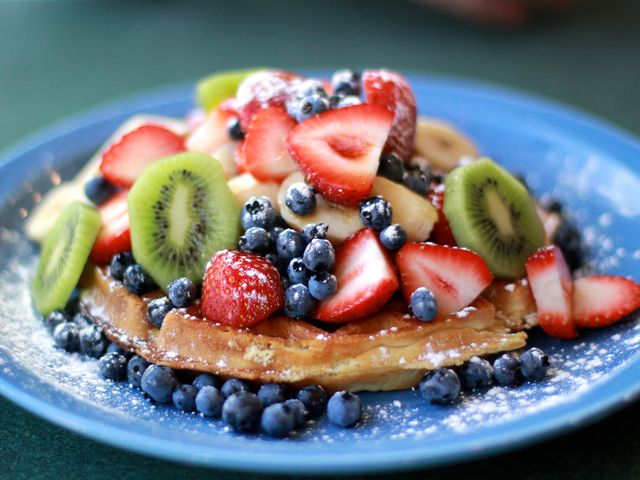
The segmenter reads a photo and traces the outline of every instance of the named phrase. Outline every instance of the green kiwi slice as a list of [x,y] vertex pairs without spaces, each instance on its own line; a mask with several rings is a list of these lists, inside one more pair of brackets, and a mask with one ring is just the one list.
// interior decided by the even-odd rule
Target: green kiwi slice
[[249,69],[229,71],[218,72],[204,78],[199,81],[196,87],[196,101],[203,110],[209,111],[215,108],[226,99],[235,96],[238,87],[243,80],[248,76],[262,69],[257,68]]
[[195,152],[189,152],[161,159],[149,165],[135,183],[128,196],[128,203],[133,254],[137,262],[149,273],[159,286],[166,290],[169,283],[176,278],[187,277],[197,284],[201,283],[205,267],[213,254],[220,250],[235,247],[240,231],[240,212],[233,195],[227,186],[223,169],[218,161],[207,155]]
[[525,272],[525,261],[529,255],[544,244],[545,236],[543,226],[536,212],[534,204],[526,188],[505,170],[488,158],[483,158],[455,169],[447,176],[445,183],[444,212],[458,245],[472,250],[482,257],[496,277],[511,279],[522,277]]
[[64,208],[49,232],[42,246],[41,253],[32,287],[33,298],[39,311],[46,316],[54,310],[63,308],[77,285],[101,226],[101,216],[95,208],[79,201],[74,201]]

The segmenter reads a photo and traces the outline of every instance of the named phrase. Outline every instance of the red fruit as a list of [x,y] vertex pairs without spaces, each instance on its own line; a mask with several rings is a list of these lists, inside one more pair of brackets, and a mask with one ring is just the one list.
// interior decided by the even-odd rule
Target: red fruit
[[116,194],[110,199],[99,207],[99,212],[101,216],[102,226],[91,252],[90,257],[93,262],[99,265],[104,265],[110,262],[112,257],[118,253],[131,251],[131,246],[129,222],[127,197],[129,193],[124,191]]
[[247,77],[238,87],[236,98],[236,107],[238,111],[242,128],[246,131],[253,117],[260,109],[272,106],[277,106],[284,107],[285,103],[294,92],[296,86],[302,81],[302,77],[290,72],[273,70],[269,71],[260,71]]
[[202,289],[201,308],[204,317],[211,321],[235,327],[249,327],[267,318],[282,307],[284,302],[284,294],[279,274],[275,266],[263,257],[244,252],[224,250],[214,255],[209,263],[205,272]]
[[212,155],[222,146],[232,141],[228,134],[228,121],[235,116],[230,113],[217,108],[210,112],[205,121],[197,128],[193,131],[186,141],[186,146],[187,150],[200,152]]
[[574,282],[573,301],[573,317],[577,326],[584,328],[598,328],[610,325],[616,322],[640,307],[640,284],[622,276],[600,275],[595,275],[578,279]]
[[377,172],[381,152],[393,120],[393,115],[385,109],[372,105],[362,104],[335,110],[330,110],[310,118],[299,124],[290,132],[287,143],[290,153],[307,178],[325,198],[332,202],[349,206],[355,206],[369,195]]
[[449,223],[443,211],[445,188],[444,184],[439,184],[434,186],[430,189],[428,197],[438,214],[438,220],[434,225],[429,238],[432,242],[443,245],[457,246],[457,243],[450,228]]
[[398,288],[398,282],[397,275],[388,254],[379,242],[375,231],[368,229],[359,231],[340,245],[336,252],[336,265],[334,273],[337,277],[338,287],[336,294],[318,304],[315,315],[318,320],[337,323],[358,320],[376,312],[389,301]]
[[245,173],[247,170],[246,161],[244,151],[244,141],[237,143],[234,152],[234,158],[238,174]]
[[140,127],[123,136],[119,141],[112,145],[103,154],[100,169],[104,178],[114,184],[127,189],[132,186],[146,166],[156,160],[185,150],[185,143],[183,138],[172,131],[160,126],[148,124]]
[[539,323],[542,329],[550,336],[561,339],[570,339],[578,336],[572,314],[573,283],[570,272],[561,251],[558,247],[552,245],[541,248],[529,256],[526,263],[526,268],[528,279],[536,304]]
[[362,80],[364,92],[368,103],[381,106],[392,112],[394,116],[393,125],[384,149],[385,153],[394,152],[401,158],[407,160],[411,155],[414,149],[416,126],[416,102],[413,92],[405,79],[398,73],[386,70],[367,70],[363,72]]
[[298,169],[287,149],[286,141],[289,133],[297,124],[295,120],[288,115],[283,107],[273,106],[257,111],[247,130],[244,145],[244,156],[247,170],[259,181],[274,181],[279,182]]
[[230,97],[222,102],[218,107],[219,111],[225,112],[237,117],[238,116],[237,99],[234,97]]
[[439,317],[456,312],[469,305],[492,281],[493,277],[485,262],[480,256],[469,250],[456,247],[443,246],[430,243],[408,243],[400,249],[396,257],[396,262],[400,271],[401,288],[405,299],[409,305],[411,295],[417,288],[426,287],[434,294],[437,302]]

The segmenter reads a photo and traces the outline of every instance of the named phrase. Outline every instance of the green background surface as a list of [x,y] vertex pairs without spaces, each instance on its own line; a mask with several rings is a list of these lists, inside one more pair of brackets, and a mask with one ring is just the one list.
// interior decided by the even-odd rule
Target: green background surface
[[[640,136],[640,1],[586,1],[568,16],[539,21],[523,29],[492,30],[454,21],[410,3],[388,0],[322,1],[126,2],[4,2],[0,1],[0,150],[33,131],[68,115],[124,95],[172,83],[193,80],[213,70],[258,65],[274,65],[292,68],[335,66],[379,66],[458,75],[495,82],[542,94],[592,112]],[[208,478],[249,478],[253,476],[183,466],[125,452],[90,441],[42,421],[6,401],[0,399],[0,478],[183,479]],[[477,462],[423,472],[397,475],[401,477],[443,479],[640,479],[640,406],[637,402],[618,413],[587,428],[537,446]]]

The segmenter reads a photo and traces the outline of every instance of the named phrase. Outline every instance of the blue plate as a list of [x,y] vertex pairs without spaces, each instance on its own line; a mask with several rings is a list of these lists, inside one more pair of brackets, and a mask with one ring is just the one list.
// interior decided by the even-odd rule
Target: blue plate
[[[220,423],[162,406],[153,406],[125,384],[110,384],[98,378],[95,362],[54,350],[51,339],[32,310],[28,286],[33,273],[36,251],[21,235],[23,219],[40,193],[50,188],[52,170],[67,178],[81,166],[118,125],[133,113],[144,112],[182,116],[192,107],[191,85],[165,89],[120,101],[59,124],[25,141],[4,156],[0,168],[0,206],[3,223],[0,233],[0,392],[18,405],[50,421],[88,437],[137,452],[199,465],[265,472],[310,473],[377,472],[438,465],[484,456],[539,441],[589,422],[635,399],[640,392],[640,322],[637,315],[609,329],[585,333],[576,341],[562,342],[534,333],[530,343],[549,351],[556,366],[548,380],[514,389],[495,387],[485,393],[466,396],[460,404],[446,408],[426,404],[415,391],[363,394],[366,411],[364,424],[355,429],[341,430],[323,420],[295,438],[280,440],[231,434]],[[629,275],[640,281],[640,201],[640,144],[627,134],[586,115],[548,101],[490,86],[447,78],[414,75],[409,77],[419,100],[419,113],[450,120],[477,142],[483,154],[491,156],[515,172],[523,173],[537,195],[551,194],[562,200],[578,223],[591,250],[590,266],[602,272]]]

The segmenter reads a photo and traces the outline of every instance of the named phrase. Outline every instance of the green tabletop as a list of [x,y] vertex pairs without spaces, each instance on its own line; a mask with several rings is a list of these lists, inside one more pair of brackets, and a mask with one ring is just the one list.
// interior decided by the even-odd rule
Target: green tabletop
[[[567,17],[549,18],[520,29],[494,30],[462,24],[408,2],[392,1],[261,1],[238,0],[219,2],[146,2],[72,1],[58,2],[0,1],[0,150],[32,131],[68,115],[123,95],[167,84],[193,80],[213,70],[256,65],[274,65],[292,68],[332,66],[379,66],[458,75],[492,81],[542,94],[595,113],[640,136],[640,2],[633,0],[610,2],[586,0]],[[182,479],[203,478],[250,478],[246,475],[200,469],[151,459],[98,444],[40,420],[6,401],[0,399],[0,478]],[[523,450],[464,465],[402,475],[410,478],[457,479],[635,479],[640,477],[640,411],[638,402],[622,411],[580,431]]]

